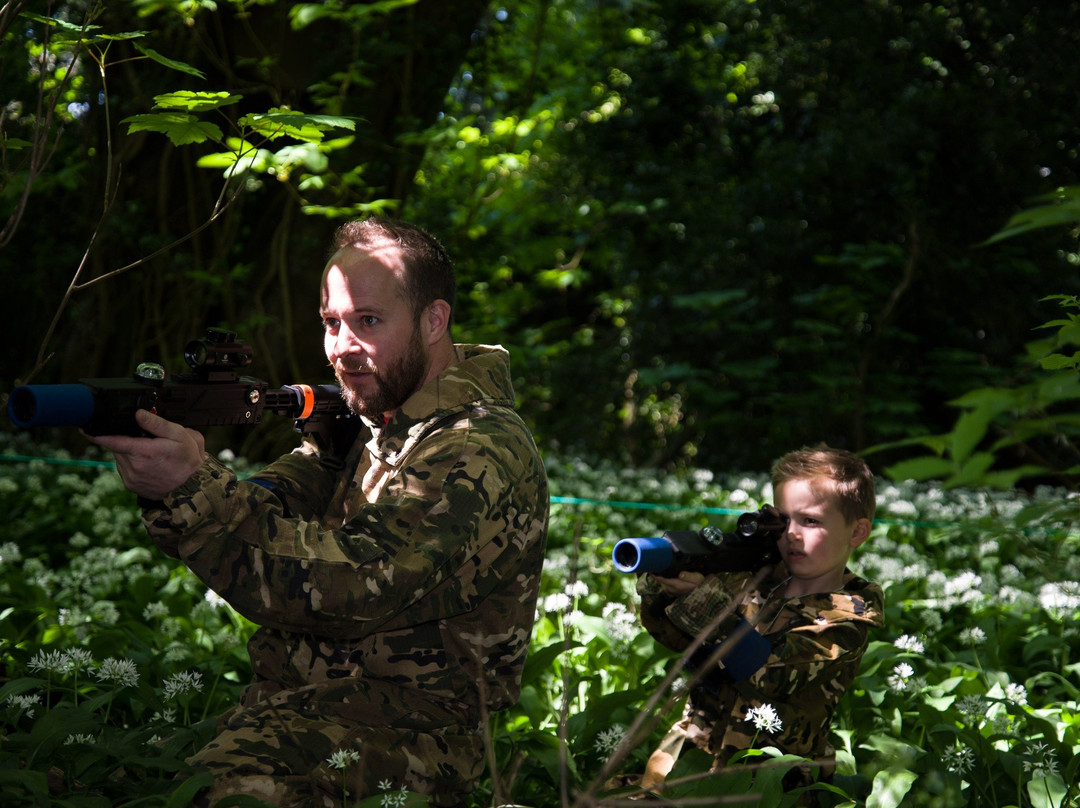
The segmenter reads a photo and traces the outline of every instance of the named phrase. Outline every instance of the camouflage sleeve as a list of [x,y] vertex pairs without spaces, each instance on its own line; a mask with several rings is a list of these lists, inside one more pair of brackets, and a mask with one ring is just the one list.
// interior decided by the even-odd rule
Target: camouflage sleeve
[[251,478],[250,482],[260,485],[273,492],[283,506],[285,514],[310,519],[325,511],[339,483],[340,473],[322,466],[317,452],[313,444],[306,442],[293,452],[281,457],[261,470]]
[[[733,599],[731,575],[710,575],[690,593],[676,598],[664,595],[650,574],[644,574],[639,580],[637,589],[642,599],[642,624],[662,644],[675,650],[682,650],[723,611],[730,608]],[[734,626],[736,619],[734,612],[730,619],[724,620],[708,640],[714,641],[726,635]]]
[[789,701],[798,694],[813,693],[823,704],[836,704],[857,672],[868,638],[868,625],[860,621],[844,621],[792,629],[773,640],[778,640],[766,664],[750,677],[749,684],[756,689],[764,700],[778,702]]
[[481,554],[512,570],[517,557],[534,551],[535,525],[546,514],[544,471],[526,430],[519,422],[495,416],[452,423],[425,437],[395,476],[392,488],[372,503],[357,495],[354,510],[342,528],[332,530],[312,519],[286,516],[281,503],[272,493],[256,485],[239,482],[233,473],[211,459],[165,500],[166,510],[148,513],[150,531],[175,539],[179,554],[194,573],[249,619],[269,628],[334,635],[337,639],[360,638],[386,625],[427,593],[439,589],[429,620],[467,611],[489,592],[506,584],[491,564],[471,563]]

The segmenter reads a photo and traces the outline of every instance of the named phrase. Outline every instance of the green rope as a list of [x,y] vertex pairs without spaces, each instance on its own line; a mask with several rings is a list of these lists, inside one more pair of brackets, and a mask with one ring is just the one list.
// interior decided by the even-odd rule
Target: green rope
[[[667,511],[676,511],[722,515],[739,515],[745,511],[736,509],[716,507],[597,499],[576,497],[550,496],[550,503],[557,505],[580,506],[591,506],[621,509]],[[83,460],[64,458],[49,458],[19,455],[0,454],[0,461],[29,463],[38,462],[53,465],[91,468],[114,469],[116,465],[110,461]],[[885,519],[878,518],[874,520],[875,525],[888,525],[912,528],[944,528],[963,523],[957,522],[933,522]]]

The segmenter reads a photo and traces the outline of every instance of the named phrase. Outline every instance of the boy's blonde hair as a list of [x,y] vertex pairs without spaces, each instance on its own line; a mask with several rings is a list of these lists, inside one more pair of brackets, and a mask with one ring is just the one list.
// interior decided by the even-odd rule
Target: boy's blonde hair
[[837,506],[848,523],[864,518],[873,521],[876,508],[875,479],[865,460],[851,452],[822,445],[816,447],[807,447],[787,453],[775,461],[771,469],[771,479],[774,491],[783,483],[796,479],[806,479],[826,481]]

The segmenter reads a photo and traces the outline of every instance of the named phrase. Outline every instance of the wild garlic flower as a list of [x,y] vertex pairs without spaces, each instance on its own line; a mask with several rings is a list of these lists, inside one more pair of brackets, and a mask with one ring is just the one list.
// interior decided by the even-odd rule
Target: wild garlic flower
[[564,592],[558,592],[547,596],[543,600],[543,611],[547,613],[559,613],[568,611],[572,605],[571,598]]
[[580,599],[588,596],[589,592],[589,587],[584,581],[578,580],[567,584],[564,590],[567,596],[573,599]]
[[782,722],[774,708],[769,703],[749,709],[745,720],[753,723],[757,731],[764,731],[774,735],[782,730]]
[[[331,756],[327,761],[331,767],[340,770],[346,769],[350,764],[358,762],[360,758],[359,753],[355,750],[349,749],[338,749],[333,752]],[[381,782],[379,787],[382,788]]]
[[88,649],[82,648],[75,648],[67,651],[67,672],[72,672],[77,673],[82,670],[86,670],[92,666],[94,661],[92,653]]
[[169,677],[163,682],[164,700],[170,701],[191,692],[201,692],[203,685],[201,672],[195,671],[185,671]]
[[7,702],[18,710],[24,712],[27,718],[33,718],[35,713],[35,707],[42,702],[39,694],[23,694],[21,695],[12,695],[8,697]]
[[915,672],[912,666],[906,662],[902,662],[893,668],[893,672],[887,679],[887,684],[891,690],[898,693],[904,691],[908,688],[908,681],[913,677]]
[[595,743],[595,748],[598,753],[605,755],[609,755],[614,752],[625,735],[626,729],[624,726],[617,724],[609,728],[598,733]]
[[974,626],[963,629],[959,635],[959,639],[962,644],[973,647],[981,645],[986,642],[986,634],[981,628]]
[[943,761],[947,769],[951,772],[961,775],[965,775],[973,769],[976,761],[976,756],[974,750],[967,746],[958,744],[955,746],[945,750],[942,756]]
[[31,671],[37,673],[45,673],[64,674],[68,671],[69,658],[67,653],[59,650],[49,651],[41,649],[28,661],[27,668]]
[[1039,742],[1029,745],[1030,758],[1024,760],[1023,765],[1024,771],[1038,777],[1048,777],[1058,773],[1058,765],[1054,751],[1044,743]]
[[1009,683],[1005,689],[1005,696],[1007,700],[1017,705],[1025,705],[1027,702],[1027,693],[1026,688],[1022,685],[1014,683]]
[[108,658],[101,664],[96,673],[97,678],[103,682],[111,682],[120,687],[134,687],[137,683],[139,676],[137,667],[133,661],[129,659]]
[[156,618],[166,617],[169,613],[168,605],[161,601],[157,601],[147,604],[142,613],[143,619],[149,622]]
[[912,653],[923,654],[925,650],[923,642],[917,637],[912,635],[904,634],[897,638],[893,643],[896,648],[903,651],[907,651]]
[[607,633],[616,644],[627,645],[632,642],[639,632],[637,622],[637,618],[624,604],[616,602],[606,603],[603,609],[602,615]]

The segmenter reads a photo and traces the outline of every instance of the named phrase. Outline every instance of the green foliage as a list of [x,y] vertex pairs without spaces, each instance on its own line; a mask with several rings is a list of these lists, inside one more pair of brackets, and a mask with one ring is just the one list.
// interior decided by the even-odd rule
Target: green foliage
[[[951,418],[941,402],[1006,378],[1047,285],[1040,278],[1062,277],[1055,239],[977,251],[988,225],[1008,218],[1016,200],[1077,176],[1075,137],[1067,116],[1050,110],[1057,38],[1069,38],[1080,4],[1024,12],[1008,4],[702,2],[606,4],[561,0],[504,7],[488,20],[436,127],[408,211],[449,235],[470,295],[463,309],[467,333],[508,341],[516,351],[523,407],[547,439],[602,455],[616,451],[634,465],[762,465],[790,446],[821,441],[856,448],[913,437]],[[1059,134],[1027,142],[1037,129]]]
[[[852,565],[886,590],[886,628],[871,639],[861,670],[833,720],[839,772],[832,787],[817,786],[824,804],[866,806],[1004,806],[1078,808],[1080,802],[1080,666],[1074,661],[1080,644],[1080,516],[1075,499],[1046,488],[1035,495],[882,483],[876,531]],[[5,804],[89,806],[184,804],[201,782],[182,761],[213,730],[209,720],[232,704],[250,673],[243,644],[252,627],[205,591],[181,566],[149,547],[132,500],[105,462],[59,453],[33,460],[44,448],[0,434],[0,505],[10,515],[0,549],[0,794]],[[680,699],[661,688],[677,662],[639,627],[633,577],[615,572],[609,556],[616,539],[711,523],[729,526],[735,515],[771,500],[765,475],[666,474],[548,457],[553,497],[551,541],[520,703],[489,720],[495,767],[478,787],[471,805],[517,804],[539,808],[561,804],[564,787],[573,805],[597,805],[634,793],[622,778],[642,771],[649,753],[681,711]],[[673,776],[672,804],[723,794],[745,794],[750,805],[789,806],[798,796],[777,791],[784,769],[799,762],[767,748],[740,756],[721,776],[708,776],[709,756],[686,755]],[[411,798],[395,787],[358,803],[373,807]],[[352,762],[343,749],[335,765],[344,769]]]
[[[1080,469],[1080,419],[1074,411],[1080,392],[1080,297],[1061,294],[1044,298],[1059,305],[1063,315],[1040,326],[1052,335],[1028,343],[1024,377],[1009,387],[978,388],[949,403],[961,411],[950,432],[874,447],[870,452],[917,446],[930,450],[930,454],[907,459],[886,469],[893,479],[942,480],[947,487],[985,485],[1006,489],[1027,478],[1049,478],[1072,482]],[[1015,215],[991,242],[1062,224],[1080,225],[1080,211],[1074,200],[1080,197],[1080,188],[1060,189],[1052,206],[1039,206]]]

